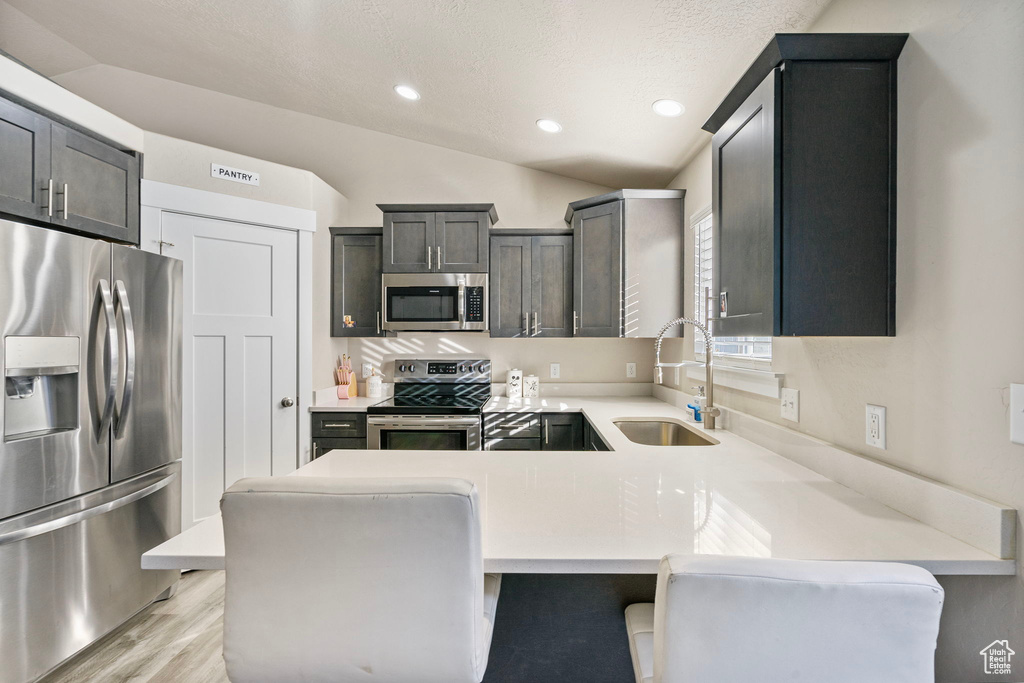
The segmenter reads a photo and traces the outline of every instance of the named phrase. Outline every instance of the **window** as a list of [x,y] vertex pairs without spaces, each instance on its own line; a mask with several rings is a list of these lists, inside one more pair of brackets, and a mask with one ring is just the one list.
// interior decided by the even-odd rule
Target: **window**
[[[711,209],[707,208],[694,216],[690,221],[694,233],[695,277],[694,305],[695,317],[703,322],[707,312],[707,302],[704,290],[713,286],[713,234]],[[764,368],[769,367],[771,362],[771,337],[715,337],[713,344],[716,361],[720,358],[728,365]],[[703,359],[705,342],[702,334],[697,330],[694,340],[694,349],[696,357]]]

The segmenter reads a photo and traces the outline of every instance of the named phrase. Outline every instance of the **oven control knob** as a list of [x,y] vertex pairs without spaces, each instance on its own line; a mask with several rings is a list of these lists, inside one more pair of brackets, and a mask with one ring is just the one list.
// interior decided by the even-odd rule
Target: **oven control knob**
[[409,365],[409,371],[413,373],[415,373],[416,369],[416,366],[414,365]]
[[399,366],[399,371],[401,372],[405,372],[406,370],[406,366],[403,364]]
[[466,372],[466,366],[464,365],[460,365],[459,368],[459,372],[464,373]]

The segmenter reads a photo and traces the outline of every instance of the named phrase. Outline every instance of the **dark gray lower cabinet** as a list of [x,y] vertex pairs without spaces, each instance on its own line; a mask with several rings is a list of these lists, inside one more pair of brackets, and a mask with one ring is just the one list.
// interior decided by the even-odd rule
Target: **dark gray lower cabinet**
[[367,444],[366,433],[366,414],[351,412],[315,412],[311,414],[312,458],[316,459],[328,451],[335,449],[366,449]]
[[584,425],[586,421],[581,413],[553,413],[549,414],[517,413],[486,413],[484,417],[484,430],[485,450],[529,450],[580,451],[584,450]]
[[584,450],[591,451],[611,451],[610,447],[605,443],[601,436],[588,420],[584,420],[584,430],[583,434],[584,444]]
[[[381,325],[382,308],[381,304],[382,238],[379,229],[368,228],[366,234],[353,234],[354,228],[331,228],[332,246],[331,335],[335,337],[368,337],[383,336]],[[350,316],[356,326],[346,327],[344,321],[346,315]]]
[[573,240],[571,235],[511,236],[507,231],[491,237],[490,310],[490,333],[492,337],[572,337],[573,276]]
[[584,419],[582,413],[541,414],[541,433],[542,450],[565,451],[578,451],[584,449],[583,428]]

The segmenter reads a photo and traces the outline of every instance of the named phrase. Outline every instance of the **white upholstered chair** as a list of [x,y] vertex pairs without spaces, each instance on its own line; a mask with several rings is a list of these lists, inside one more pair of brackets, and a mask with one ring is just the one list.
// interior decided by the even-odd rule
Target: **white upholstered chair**
[[737,683],[789,681],[843,683],[934,683],[934,656],[944,592],[929,572],[918,567],[894,563],[802,561],[716,556],[668,555],[660,563],[655,602],[630,605],[625,614],[637,683]]
[[290,477],[243,479],[226,491],[221,501],[225,539],[226,587],[224,626],[224,657],[229,678],[235,682],[330,681],[373,681],[379,683],[480,683],[486,667],[501,577],[483,573],[479,502],[474,484],[460,479],[339,479]]

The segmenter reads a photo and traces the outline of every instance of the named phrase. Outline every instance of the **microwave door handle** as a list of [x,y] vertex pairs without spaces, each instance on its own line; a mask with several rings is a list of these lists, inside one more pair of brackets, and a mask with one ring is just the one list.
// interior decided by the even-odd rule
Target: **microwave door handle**
[[464,329],[466,324],[466,294],[467,292],[465,282],[463,281],[459,283],[458,290],[458,309],[460,329]]
[[126,346],[126,360],[125,381],[121,407],[116,411],[115,438],[121,438],[124,434],[128,414],[132,403],[136,366],[136,352],[133,319],[127,293],[123,281],[117,280],[115,284],[115,301],[122,314],[124,327]]
[[98,427],[99,438],[102,438],[102,433],[107,430],[111,421],[114,409],[116,390],[118,385],[120,360],[118,349],[118,335],[113,301],[109,282],[101,278],[99,285],[100,303],[104,313],[106,342],[103,362],[104,366],[104,377],[105,397]]

